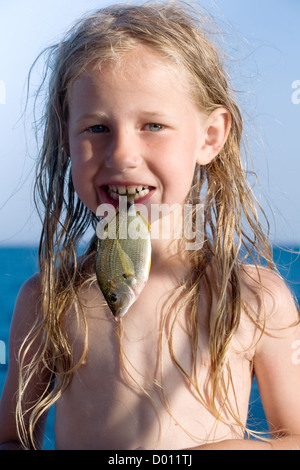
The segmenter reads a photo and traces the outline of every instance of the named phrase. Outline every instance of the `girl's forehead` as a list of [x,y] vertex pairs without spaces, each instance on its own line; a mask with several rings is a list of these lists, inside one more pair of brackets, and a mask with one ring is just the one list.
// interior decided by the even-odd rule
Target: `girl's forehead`
[[132,50],[121,53],[108,58],[101,58],[92,62],[88,67],[87,70],[91,71],[95,70],[106,71],[110,73],[126,75],[135,75],[138,70],[139,73],[146,72],[154,68],[160,68],[169,69],[170,72],[176,68],[176,64],[161,53],[159,53],[149,47],[138,45]]
[[87,108],[97,109],[97,113],[105,111],[115,113],[118,108],[120,113],[131,115],[153,111],[162,115],[179,115],[189,110],[192,115],[196,111],[198,116],[200,109],[195,105],[186,76],[186,72],[176,66],[173,62],[150,50],[140,49],[136,51],[132,51],[123,55],[121,60],[107,60],[98,62],[94,61],[74,83],[70,93],[68,102],[70,115],[75,119],[76,113],[83,115],[91,113]]
[[139,45],[132,50],[107,58],[100,58],[92,61],[79,76],[78,79],[89,76],[90,77],[95,76],[99,77],[99,73],[106,76],[110,76],[113,81],[120,79],[130,79],[138,77],[142,80],[150,75],[153,77],[157,76],[157,86],[159,87],[159,76],[169,76],[170,82],[174,83],[179,88],[190,94],[191,88],[191,81],[188,73],[181,65],[181,67],[172,59],[164,54],[143,45]]

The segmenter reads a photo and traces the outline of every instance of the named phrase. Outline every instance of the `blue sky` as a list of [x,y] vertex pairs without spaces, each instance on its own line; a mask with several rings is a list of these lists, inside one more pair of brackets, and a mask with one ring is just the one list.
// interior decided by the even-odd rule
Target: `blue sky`
[[[275,240],[281,242],[300,243],[300,178],[300,34],[299,30],[300,0],[202,0],[201,4],[209,10],[217,19],[223,32],[225,46],[232,59],[230,69],[235,88],[239,90],[238,94],[240,103],[244,112],[245,128],[250,146],[253,163],[260,179],[256,189],[256,195],[270,217],[272,235]],[[98,0],[1,0],[0,9],[0,155],[1,162],[0,181],[0,245],[17,244],[34,244],[38,242],[40,227],[32,201],[32,194],[34,158],[36,151],[31,124],[32,116],[28,111],[25,121],[22,117],[26,96],[26,79],[30,66],[40,51],[60,39],[71,24],[79,17],[89,11],[110,3]],[[37,73],[33,78],[33,85],[38,87],[39,77]]]

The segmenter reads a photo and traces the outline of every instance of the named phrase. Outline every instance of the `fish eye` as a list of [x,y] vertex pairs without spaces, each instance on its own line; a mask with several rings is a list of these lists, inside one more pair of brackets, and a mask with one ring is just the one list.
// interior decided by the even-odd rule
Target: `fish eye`
[[107,295],[109,300],[112,304],[116,303],[118,299],[116,294],[112,292],[109,292]]

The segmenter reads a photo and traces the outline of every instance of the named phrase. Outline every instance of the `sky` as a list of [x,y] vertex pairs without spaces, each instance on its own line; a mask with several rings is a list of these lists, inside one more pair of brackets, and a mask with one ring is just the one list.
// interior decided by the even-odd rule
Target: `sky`
[[[270,220],[271,234],[274,242],[288,244],[300,243],[300,96],[300,0],[204,0],[198,4],[204,6],[216,19],[223,34],[224,47],[230,59],[229,69],[244,117],[245,129],[254,168],[259,176],[254,191]],[[39,53],[46,47],[59,41],[71,25],[80,17],[90,11],[113,2],[99,0],[0,0],[0,206],[0,245],[34,245],[38,243],[41,226],[35,211],[32,195],[35,159],[37,154],[32,123],[33,117],[31,111],[34,93],[40,82],[40,72],[33,73],[27,111],[24,115],[26,96],[26,80],[30,67]]]

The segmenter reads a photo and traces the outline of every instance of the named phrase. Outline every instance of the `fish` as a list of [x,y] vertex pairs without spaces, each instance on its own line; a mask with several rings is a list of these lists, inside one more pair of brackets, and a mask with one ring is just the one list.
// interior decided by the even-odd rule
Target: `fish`
[[96,277],[101,291],[115,319],[118,320],[122,318],[137,299],[142,291],[148,279],[151,265],[151,236],[149,223],[135,207],[133,203],[125,210],[120,210],[117,208],[115,214],[107,223],[103,231],[104,236],[98,239],[98,243],[95,264]]

